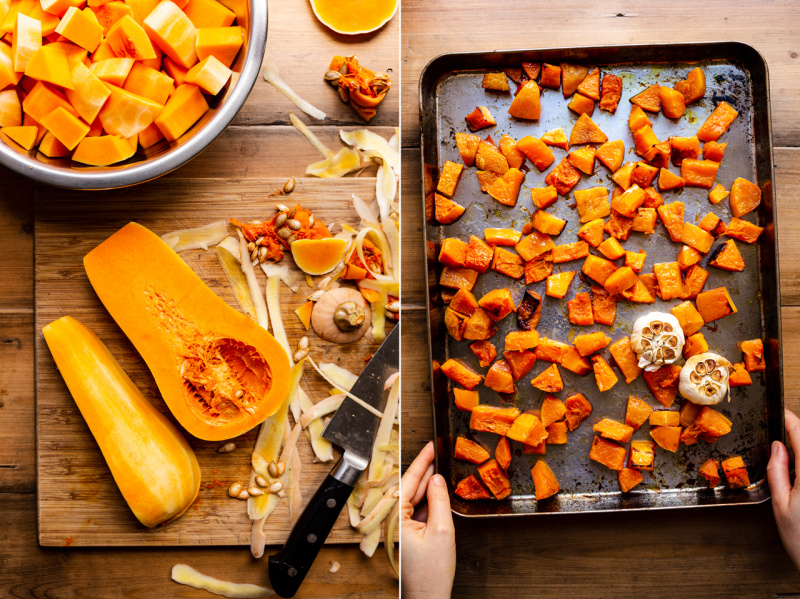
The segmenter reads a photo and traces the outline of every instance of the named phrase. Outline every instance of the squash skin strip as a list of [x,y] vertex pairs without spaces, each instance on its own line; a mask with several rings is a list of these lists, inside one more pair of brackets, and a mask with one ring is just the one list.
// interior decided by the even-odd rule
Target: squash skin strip
[[345,396],[342,394],[337,394],[324,399],[315,404],[313,408],[303,413],[303,414],[300,420],[300,425],[306,428],[314,421],[337,410],[341,404]]
[[226,249],[219,244],[215,249],[215,251],[223,271],[233,292],[238,304],[244,313],[253,320],[257,320],[255,308],[250,295],[246,277],[240,266],[239,260]]
[[[392,430],[399,403],[400,385],[396,382],[392,387],[388,397],[384,415],[378,427],[368,470],[368,480],[379,480],[383,478],[387,451],[383,451],[379,448],[390,443]],[[361,513],[365,516],[372,511],[380,500],[383,494],[379,488],[371,488],[368,492]]]
[[247,281],[250,293],[256,312],[257,322],[267,331],[269,331],[269,314],[267,310],[267,306],[261,293],[260,288],[256,279],[254,269],[249,260],[249,254],[247,250],[247,245],[244,237],[240,231],[238,231],[239,239],[240,261],[241,267]]
[[[317,458],[322,462],[333,461],[333,447],[330,441],[322,437],[325,425],[321,419],[312,419],[306,427],[303,427],[311,443],[312,448]],[[302,388],[298,388],[298,398],[303,414],[313,411],[315,405],[306,393]],[[303,417],[302,414],[298,422],[302,422]]]
[[323,373],[310,356],[306,357],[318,373],[330,384],[355,401],[360,405],[372,413],[380,418],[383,418],[383,413],[361,399],[355,396],[348,391],[339,387],[338,385],[331,380]]
[[299,108],[308,115],[318,120],[323,120],[327,117],[324,112],[318,109],[302,98],[283,80],[279,74],[276,66],[270,57],[265,54],[263,76],[265,80],[281,92]]
[[341,388],[345,389],[347,391],[351,391],[353,386],[358,379],[357,375],[333,363],[320,363],[320,368],[330,381],[332,381]]
[[340,130],[340,138],[347,144],[363,151],[373,150],[381,154],[384,160],[396,173],[400,173],[400,153],[392,147],[385,139],[373,132],[366,129],[360,129],[355,131],[347,132]]
[[304,135],[315,149],[325,158],[331,158],[334,156],[334,152],[323,143],[305,124],[305,123],[290,111],[289,113],[290,121],[295,128]]
[[200,249],[207,250],[209,246],[217,245],[227,237],[227,224],[225,220],[220,220],[198,227],[179,230],[162,235],[161,238],[176,252],[187,250]]
[[247,583],[236,583],[224,581],[205,575],[185,564],[175,564],[172,569],[171,576],[172,580],[180,584],[207,591],[214,594],[237,599],[255,599],[265,597],[274,596],[275,592],[269,588]]

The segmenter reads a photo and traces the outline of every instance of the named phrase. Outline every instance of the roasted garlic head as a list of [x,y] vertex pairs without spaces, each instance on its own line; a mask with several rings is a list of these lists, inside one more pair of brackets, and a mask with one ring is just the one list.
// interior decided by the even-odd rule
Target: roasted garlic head
[[639,367],[649,371],[657,370],[661,366],[675,362],[681,355],[685,340],[684,334],[677,318],[671,314],[659,312],[651,312],[635,320],[630,338],[632,347],[639,359]]
[[729,377],[732,366],[730,362],[717,354],[710,352],[706,352],[692,356],[688,359],[681,370],[679,384],[679,391],[682,396],[693,403],[700,405],[714,405],[720,403],[725,396],[729,394]]

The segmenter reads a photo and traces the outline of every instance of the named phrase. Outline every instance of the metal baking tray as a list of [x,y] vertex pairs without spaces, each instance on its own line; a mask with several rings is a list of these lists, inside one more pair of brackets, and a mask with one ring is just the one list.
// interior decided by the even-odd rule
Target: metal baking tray
[[[755,49],[739,42],[575,48],[443,55],[432,60],[423,71],[420,83],[427,296],[430,311],[429,340],[437,470],[449,481],[453,511],[466,517],[668,508],[759,503],[770,497],[765,477],[770,441],[783,438],[783,395],[780,344],[780,315],[767,63]],[[437,282],[442,268],[436,259],[442,238],[482,236],[484,227],[521,227],[533,209],[528,188],[545,186],[544,179],[552,167],[541,174],[533,166],[526,176],[516,208],[505,208],[480,191],[474,167],[464,169],[454,199],[468,210],[454,225],[440,226],[433,218],[433,194],[440,166],[447,160],[461,163],[453,134],[467,129],[464,117],[478,105],[488,106],[498,125],[480,132],[480,136],[509,134],[517,140],[561,126],[568,134],[577,118],[568,108],[560,90],[543,90],[541,119],[532,122],[513,119],[506,114],[512,95],[481,90],[480,83],[484,72],[520,66],[521,62],[581,63],[623,77],[623,95],[615,116],[596,108],[592,118],[610,138],[626,141],[625,161],[637,160],[628,126],[629,98],[654,83],[670,86],[697,65],[703,67],[707,80],[706,97],[690,105],[677,123],[660,114],[649,116],[659,140],[672,135],[693,135],[720,100],[728,101],[740,114],[720,141],[729,143],[716,180],[729,188],[736,176],[757,182],[764,192],[760,209],[744,217],[766,228],[756,245],[737,243],[747,266],[743,273],[728,273],[712,267],[705,289],[726,285],[739,311],[702,328],[711,349],[738,363],[743,360],[736,342],[759,337],[765,341],[767,372],[753,374],[753,386],[732,389],[732,400],[715,407],[733,421],[733,431],[713,444],[682,445],[675,455],[657,447],[654,472],[645,474],[644,482],[627,494],[620,493],[616,473],[588,458],[594,423],[604,417],[623,420],[629,394],[640,395],[658,409],[662,406],[651,396],[641,376],[628,386],[622,377],[612,390],[600,394],[592,374],[582,377],[561,368],[565,388],[559,398],[580,391],[593,403],[594,411],[564,445],[549,445],[545,456],[522,454],[519,443],[512,442],[511,496],[503,501],[464,501],[452,492],[458,480],[476,471],[476,466],[452,459],[456,436],[467,435],[493,450],[498,436],[469,430],[469,414],[454,408],[450,383],[436,367],[453,356],[485,375],[466,342],[456,342],[447,335],[443,322],[444,304]],[[528,287],[544,297],[539,335],[570,343],[576,335],[601,330],[614,340],[629,333],[634,319],[651,310],[668,311],[678,301],[642,305],[618,302],[615,326],[573,327],[566,316],[566,301],[591,287],[576,276],[564,301],[544,296],[544,281]],[[731,490],[723,485],[711,491],[696,472],[708,457],[723,459],[740,454],[746,462],[752,484],[745,489]],[[643,272],[652,272],[653,263],[673,261],[680,246],[670,241],[661,223],[650,237],[634,231],[624,247],[648,252]],[[687,222],[695,222],[711,210],[726,222],[732,217],[727,201],[712,207],[703,188],[664,192],[665,202],[684,201]],[[560,481],[562,491],[548,500],[536,502],[530,470],[537,459],[545,459]],[[556,244],[575,242],[580,225],[571,192],[546,210],[568,221]],[[530,380],[550,364],[538,362],[527,376],[517,382],[516,406],[523,410],[539,408],[545,394],[530,386]],[[490,270],[480,276],[473,292],[477,298],[492,288],[509,286],[518,304],[527,286]],[[593,176],[583,175],[575,189],[603,185],[614,188],[608,170],[599,163]],[[502,321],[493,340],[499,347],[507,331],[517,328],[513,314]],[[480,385],[481,404],[506,405],[495,392]],[[554,272],[580,269],[581,260],[555,266]],[[650,439],[646,423],[632,438]],[[566,153],[553,147],[556,165]],[[607,348],[601,353],[611,362]]]

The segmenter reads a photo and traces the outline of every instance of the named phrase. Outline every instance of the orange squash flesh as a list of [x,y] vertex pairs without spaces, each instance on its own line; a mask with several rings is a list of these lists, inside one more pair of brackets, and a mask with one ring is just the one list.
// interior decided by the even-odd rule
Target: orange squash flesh
[[242,28],[238,26],[232,27],[220,27],[198,28],[196,31],[196,50],[199,61],[209,56],[214,56],[227,67],[230,67],[243,43],[244,36]]
[[538,460],[531,470],[535,491],[535,497],[537,501],[546,499],[556,494],[560,490],[560,486],[555,475],[549,466],[543,460]]
[[52,355],[75,401],[100,448],[122,495],[139,521],[149,528],[179,517],[192,505],[198,493],[201,479],[199,465],[192,449],[176,428],[147,401],[102,342],[89,329],[72,317],[65,316],[44,327],[43,334]]
[[190,20],[177,5],[169,0],[163,0],[144,20],[144,28],[151,40],[170,58],[183,68],[190,69],[197,61],[197,55],[195,47],[196,35],[196,29]]
[[190,84],[185,84],[178,87],[160,113],[154,121],[169,142],[176,140],[201,118],[209,108],[205,98],[199,88]]
[[[289,362],[284,350],[270,334],[243,314],[231,308],[210,290],[194,272],[159,237],[140,225],[131,222],[85,256],[84,265],[90,282],[106,308],[146,361],[168,406],[178,421],[188,432],[204,440],[221,440],[233,438],[251,429],[276,411],[285,398],[289,385]],[[235,398],[240,389],[244,396]]]

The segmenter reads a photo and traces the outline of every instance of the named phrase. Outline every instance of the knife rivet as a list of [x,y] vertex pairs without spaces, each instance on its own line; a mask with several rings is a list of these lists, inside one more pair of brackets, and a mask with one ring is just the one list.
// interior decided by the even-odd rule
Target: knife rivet
[[316,535],[312,533],[313,534],[309,534],[307,538],[307,541],[312,544],[316,542],[317,541],[317,537]]
[[297,569],[293,567],[290,567],[287,572],[288,576],[291,577],[295,577],[298,573]]
[[329,508],[333,508],[336,507],[336,500],[332,498],[329,498],[327,501],[327,505]]

